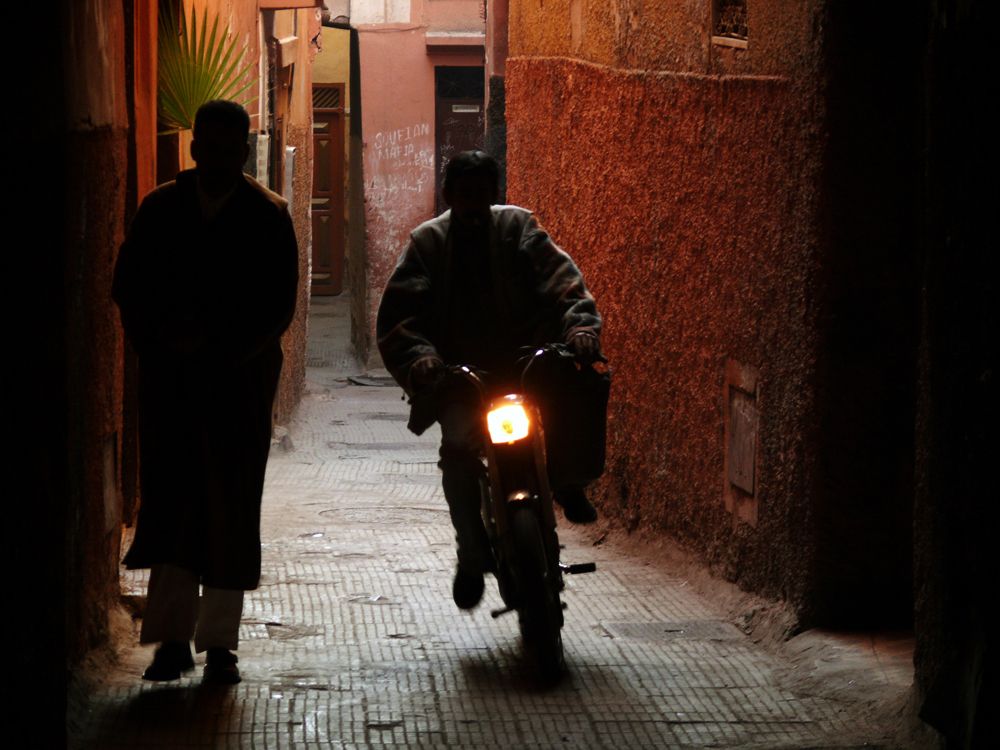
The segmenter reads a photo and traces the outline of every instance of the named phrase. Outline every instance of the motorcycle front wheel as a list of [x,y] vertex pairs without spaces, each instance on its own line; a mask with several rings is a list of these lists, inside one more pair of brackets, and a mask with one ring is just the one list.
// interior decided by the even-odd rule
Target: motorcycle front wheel
[[542,531],[537,514],[530,508],[521,508],[514,512],[510,528],[514,549],[515,571],[519,603],[518,610],[520,628],[526,649],[535,662],[543,679],[549,683],[559,682],[565,669],[561,635],[562,618],[561,603],[546,557]]

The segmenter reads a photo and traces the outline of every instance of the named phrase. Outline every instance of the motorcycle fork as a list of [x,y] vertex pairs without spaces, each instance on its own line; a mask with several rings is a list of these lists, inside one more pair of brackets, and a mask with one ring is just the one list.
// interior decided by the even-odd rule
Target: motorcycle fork
[[499,537],[503,537],[507,532],[509,516],[513,509],[510,504],[529,502],[535,505],[544,528],[554,529],[556,524],[546,467],[543,429],[537,409],[529,407],[532,428],[528,436],[516,442],[505,444],[496,444],[486,441],[486,459],[493,513]]
[[543,427],[537,409],[529,406],[532,429],[527,437],[511,444],[493,444],[487,440],[485,449],[489,488],[488,508],[484,507],[487,525],[495,545],[496,556],[501,567],[505,566],[510,552],[507,547],[509,520],[518,508],[530,505],[539,518],[545,543],[546,559],[557,590],[563,589],[562,572],[559,566],[559,548],[553,502],[547,474]]

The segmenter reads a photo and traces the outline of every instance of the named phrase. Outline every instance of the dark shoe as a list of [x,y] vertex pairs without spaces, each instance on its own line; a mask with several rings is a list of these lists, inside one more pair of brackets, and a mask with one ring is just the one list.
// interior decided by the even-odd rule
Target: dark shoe
[[475,607],[481,600],[484,590],[484,578],[482,570],[474,570],[468,566],[464,566],[460,564],[456,572],[453,584],[453,598],[456,605],[462,609],[469,610]]
[[570,487],[553,493],[554,500],[563,507],[566,519],[572,523],[587,524],[595,522],[598,517],[596,509],[586,496],[582,487]]
[[237,665],[238,657],[233,652],[221,647],[212,647],[207,650],[206,663],[204,670],[203,681],[208,684],[217,685],[231,685],[239,683],[242,679]]
[[153,661],[143,673],[142,678],[149,681],[169,681],[179,679],[183,673],[189,671],[195,667],[189,643],[185,642],[163,642],[156,650]]

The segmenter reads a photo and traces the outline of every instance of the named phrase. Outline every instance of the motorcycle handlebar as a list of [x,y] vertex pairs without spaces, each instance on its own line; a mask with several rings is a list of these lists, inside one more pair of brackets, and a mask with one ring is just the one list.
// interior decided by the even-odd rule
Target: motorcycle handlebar
[[[451,365],[443,364],[437,370],[440,374],[433,385],[436,390],[451,376],[460,377],[474,386],[477,390],[481,397],[485,398],[488,389],[484,378],[489,377],[487,373],[466,365]],[[527,360],[521,375],[522,389],[524,383],[533,364],[543,357],[552,356],[567,357],[571,358],[581,366],[590,366],[594,363],[584,363],[576,355],[573,349],[566,344],[550,343],[536,348],[519,361]],[[607,363],[607,359],[601,354],[594,362]]]

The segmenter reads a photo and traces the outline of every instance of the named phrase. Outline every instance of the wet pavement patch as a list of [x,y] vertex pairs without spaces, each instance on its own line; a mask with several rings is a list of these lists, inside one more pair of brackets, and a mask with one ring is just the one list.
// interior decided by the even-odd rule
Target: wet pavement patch
[[331,441],[327,443],[327,448],[338,450],[367,451],[386,451],[419,450],[420,446],[412,442],[408,443],[351,443]]
[[447,513],[447,509],[413,508],[387,508],[369,507],[367,508],[343,508],[320,511],[320,515],[339,522],[361,524],[391,524],[396,525],[419,524],[441,524]]
[[398,387],[394,379],[390,376],[351,375],[346,379],[354,385],[373,387]]
[[377,421],[408,422],[408,415],[403,413],[397,413],[377,412],[375,413],[362,413],[348,415],[353,419],[359,419],[363,421]]
[[680,639],[691,640],[735,640],[745,636],[734,626],[718,620],[667,622],[602,622],[601,627],[614,638],[648,642],[667,642]]

